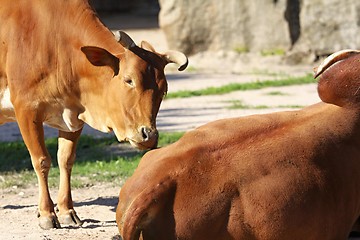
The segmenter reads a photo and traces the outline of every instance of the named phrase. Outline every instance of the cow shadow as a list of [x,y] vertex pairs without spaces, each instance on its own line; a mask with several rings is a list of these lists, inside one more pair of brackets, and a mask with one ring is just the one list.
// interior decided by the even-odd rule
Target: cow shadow
[[[219,107],[207,107],[206,109],[198,107],[200,108],[190,108],[192,109],[184,108],[172,108],[160,110],[159,114],[157,118],[157,126],[160,131],[169,131],[166,129],[171,129],[171,131],[176,132],[182,132],[187,131],[189,125],[194,128],[201,125],[205,124],[210,119],[216,119],[216,115],[220,112],[221,108]],[[202,119],[197,117],[204,111],[207,117]]]
[[[115,220],[105,221],[101,221],[93,219],[85,219],[81,221],[84,223],[86,223],[84,227],[83,225],[81,228],[86,229],[94,229],[99,228],[110,227],[112,228],[116,226],[116,222]],[[62,228],[74,229],[79,228],[76,226],[66,226]]]
[[4,205],[4,206],[0,208],[0,210],[2,209],[17,210],[27,208],[32,208],[38,206],[33,204],[31,205]]
[[75,202],[74,203],[74,207],[91,206],[96,206],[94,205],[102,206],[111,207],[111,211],[114,212],[116,212],[116,207],[118,203],[118,197],[98,197],[98,198],[85,201]]
[[[116,207],[118,203],[118,197],[114,197],[99,197],[98,198],[84,201],[74,202],[74,207],[92,206],[96,205],[100,206],[111,207],[111,209],[109,209],[113,212],[116,212]],[[8,209],[15,210],[27,208],[37,207],[38,206],[34,204],[26,205],[14,205],[8,204],[10,205],[5,205],[0,208],[1,209]]]
[[170,74],[166,74],[166,78],[170,85],[171,83],[172,82],[179,81],[189,79],[193,77],[193,74],[188,73],[176,74],[168,73]]

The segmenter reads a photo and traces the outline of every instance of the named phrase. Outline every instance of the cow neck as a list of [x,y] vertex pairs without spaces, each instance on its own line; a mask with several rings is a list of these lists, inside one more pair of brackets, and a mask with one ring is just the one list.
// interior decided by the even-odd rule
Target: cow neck
[[[103,24],[90,6],[85,4],[86,6],[80,5],[72,21],[73,26],[68,34],[68,39],[78,39],[73,42],[74,46],[73,50],[76,57],[76,61],[72,62],[73,70],[78,76],[75,76],[80,80],[83,78],[89,79],[93,82],[97,81],[100,83],[95,85],[99,86],[106,80],[110,80],[114,74],[108,67],[97,67],[92,65],[86,58],[84,53],[80,49],[85,46],[93,46],[105,49],[113,55],[117,55],[124,52],[124,48],[116,41],[112,32]],[[71,20],[71,17],[67,18]],[[71,40],[66,41],[70,42]]]
[[84,31],[83,45],[94,46],[100,47],[105,49],[114,55],[116,55],[120,54],[124,52],[124,48],[116,41],[113,33],[101,22],[97,16],[94,15],[90,17],[84,16],[88,18],[86,23],[87,27]]
[[89,5],[85,10],[79,12],[75,22],[79,26],[74,28],[75,31],[73,35],[78,36],[79,40],[76,44],[75,48],[79,61],[74,65],[75,71],[78,75],[80,104],[84,107],[84,111],[79,116],[80,119],[88,123],[92,127],[104,132],[110,131],[108,127],[107,119],[104,118],[108,115],[104,113],[104,109],[107,109],[107,103],[106,90],[114,74],[110,67],[98,67],[94,66],[87,60],[85,56],[80,50],[81,47],[86,46],[94,46],[102,48],[115,55],[121,54],[125,50],[115,39],[112,33],[99,19]]

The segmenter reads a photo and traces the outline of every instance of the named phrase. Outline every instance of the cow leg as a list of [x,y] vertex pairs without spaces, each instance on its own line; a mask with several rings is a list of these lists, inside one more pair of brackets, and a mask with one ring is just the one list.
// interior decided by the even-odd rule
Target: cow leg
[[24,141],[30,154],[32,163],[34,169],[38,179],[39,191],[39,199],[38,212],[39,224],[41,228],[45,229],[56,228],[60,228],[60,224],[54,211],[54,205],[50,197],[48,186],[48,174],[50,169],[51,163],[51,158],[46,148],[44,138],[44,132],[43,125],[42,121],[39,121],[35,112],[30,110],[28,111],[21,111],[17,110],[16,113],[18,124]]
[[73,203],[71,193],[71,186],[70,182],[72,169],[75,159],[76,145],[81,133],[82,129],[72,133],[67,132],[59,131],[58,148],[58,153],[57,155],[58,159],[58,163],[60,171],[60,183],[59,188],[57,209],[58,211],[58,217],[61,224],[74,225],[80,226],[82,223],[75,212],[73,207]]

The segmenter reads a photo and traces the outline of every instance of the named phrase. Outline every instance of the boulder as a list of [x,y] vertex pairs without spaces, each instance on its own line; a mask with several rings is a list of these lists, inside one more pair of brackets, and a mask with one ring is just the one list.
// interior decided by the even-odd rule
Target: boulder
[[359,28],[360,22],[360,1],[356,0],[259,0],[255,1],[241,0],[229,0],[225,1],[211,0],[159,0],[161,8],[159,16],[159,23],[167,38],[170,47],[184,52],[190,55],[204,51],[234,51],[239,53],[246,52],[268,52],[276,54],[289,54],[297,57],[313,55],[312,59],[345,48],[357,48],[360,44]]
[[207,50],[217,50],[224,49],[229,50],[242,51],[283,48],[288,48],[290,44],[290,40],[287,28],[287,23],[283,21],[284,16],[285,4],[281,1],[275,1],[261,0],[257,1],[237,0],[229,0],[225,1],[211,0],[204,1],[200,0],[159,0],[161,8],[159,16],[159,20],[160,26],[164,31],[170,46],[185,52],[191,54]]
[[298,42],[294,45],[294,50],[298,52],[300,51],[311,52],[317,57],[325,56],[339,50],[349,48],[358,49],[360,45],[360,37],[359,33],[360,19],[360,1],[356,0],[344,0],[340,1],[336,0],[302,0],[300,18],[301,33]]

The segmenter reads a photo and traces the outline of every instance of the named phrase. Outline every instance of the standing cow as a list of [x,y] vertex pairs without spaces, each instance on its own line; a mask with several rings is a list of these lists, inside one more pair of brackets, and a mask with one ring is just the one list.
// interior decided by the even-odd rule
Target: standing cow
[[148,152],[142,159],[133,176],[128,179],[121,190],[117,210],[117,224],[124,240],[137,240],[141,234],[143,240],[206,240],[210,239],[217,240],[244,239],[249,240],[285,240],[346,239],[353,226],[359,226],[360,205],[360,51],[341,51],[329,57],[318,69],[316,75],[321,74],[318,85],[318,93],[323,102],[308,107],[298,111],[290,111],[215,121],[187,133],[177,142],[166,147]]
[[[141,47],[136,46],[129,36],[122,32],[118,33],[116,37],[100,21],[87,0],[70,0],[66,1],[50,0],[0,0],[0,124],[12,121],[17,121],[23,138],[31,156],[32,163],[38,178],[39,188],[39,226],[45,229],[60,227],[60,223],[71,224],[82,224],[74,210],[70,187],[70,176],[75,157],[75,148],[84,123],[104,132],[114,131],[119,141],[128,140],[132,145],[141,149],[154,148],[157,143],[156,117],[163,97],[167,90],[167,84],[164,74],[164,66],[171,62],[178,63],[181,71],[187,67],[187,59],[184,54],[173,51],[162,54],[156,52],[150,44],[142,42]],[[47,180],[51,162],[49,154],[45,146],[43,122],[59,130],[59,139],[58,160],[60,171],[60,183],[56,215],[54,209],[54,205],[50,197]]]

